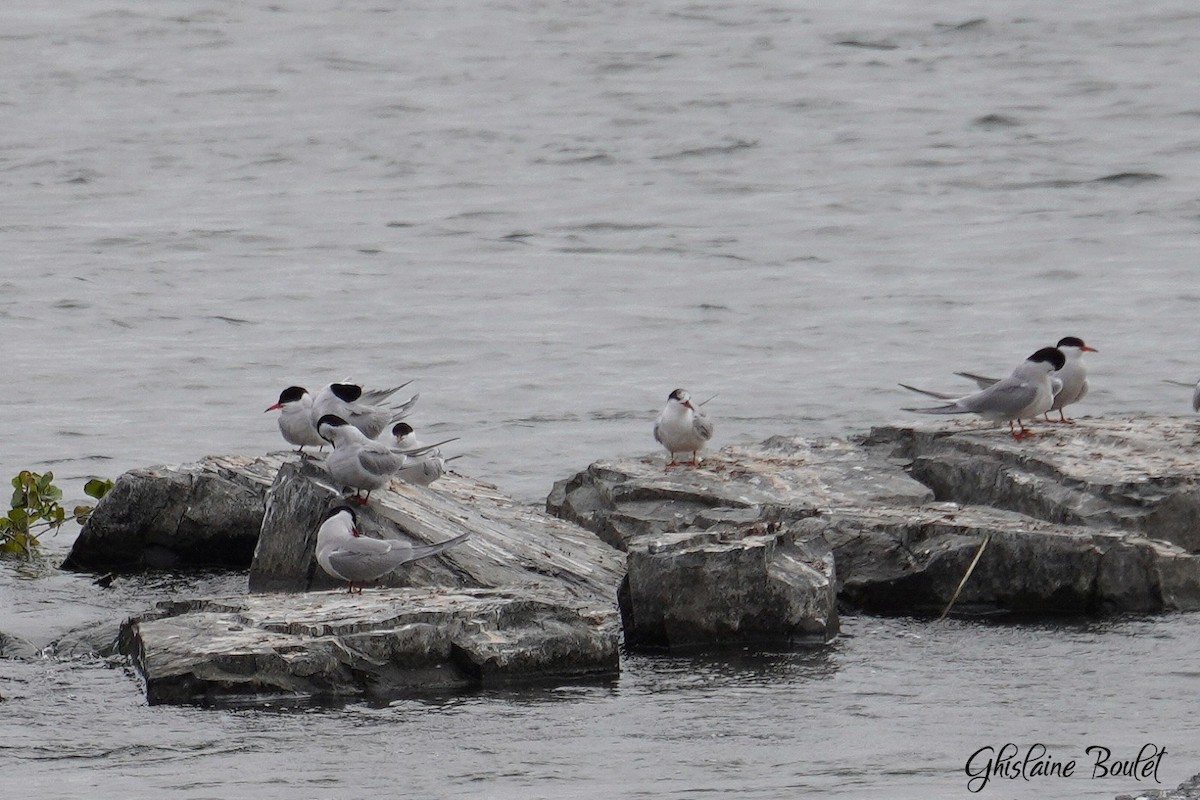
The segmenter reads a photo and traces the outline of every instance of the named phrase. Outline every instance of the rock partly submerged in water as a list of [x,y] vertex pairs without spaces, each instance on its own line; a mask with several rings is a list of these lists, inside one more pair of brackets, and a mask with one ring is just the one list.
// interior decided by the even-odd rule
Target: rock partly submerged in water
[[[135,471],[130,480],[204,483],[213,475],[256,494],[262,508],[249,577],[251,596],[184,599],[127,621],[121,647],[136,660],[155,702],[229,702],[266,697],[339,698],[524,680],[601,678],[615,674],[621,624],[628,647],[643,649],[786,647],[829,640],[838,630],[838,607],[888,614],[934,615],[942,611],[977,558],[956,602],[955,612],[1052,614],[1200,609],[1200,557],[1189,520],[1200,517],[1200,497],[1193,490],[1189,449],[1197,440],[1196,422],[1181,419],[1085,420],[1074,426],[1039,426],[1036,439],[1016,443],[1005,431],[964,424],[944,428],[888,427],[851,441],[775,437],[758,445],[726,448],[696,468],[664,470],[661,456],[598,463],[556,486],[546,505],[560,520],[515,503],[488,485],[452,474],[428,489],[398,483],[373,495],[359,522],[373,535],[433,543],[470,531],[468,541],[431,559],[406,565],[361,597],[347,595],[314,564],[313,551],[319,518],[336,501],[320,461],[281,454],[254,459],[214,458],[186,468]],[[171,490],[145,489],[101,501],[108,519],[124,520],[129,542],[99,537],[125,555],[150,546],[186,552],[171,541],[170,522],[183,535],[207,518],[229,502],[226,491],[192,491],[183,513],[131,499],[174,496]]]
[[164,602],[157,610],[129,619],[121,631],[121,651],[131,657],[145,681],[148,699],[154,703],[244,703],[337,700],[537,681],[573,681],[611,678],[618,673],[619,620],[612,595],[621,575],[622,555],[580,528],[519,505],[486,484],[449,475],[429,489],[396,482],[387,490],[373,492],[370,505],[359,510],[359,527],[370,535],[432,544],[468,532],[469,539],[437,556],[406,564],[361,594],[352,595],[314,564],[315,533],[326,510],[342,500],[331,489],[320,461],[273,456],[257,460],[254,470],[273,470],[276,478],[264,495],[264,516],[248,580],[252,594]]
[[[1070,426],[1038,426],[1038,437],[1017,443],[1005,431],[961,425],[944,428],[887,427],[854,441],[775,437],[757,446],[728,448],[708,458],[699,469],[663,471],[661,459],[649,458],[601,462],[557,485],[547,501],[549,511],[583,526],[633,556],[665,539],[715,531],[728,540],[772,524],[816,551],[822,541],[833,551],[839,599],[845,606],[877,613],[931,615],[946,608],[976,555],[980,556],[954,607],[960,613],[1010,612],[1040,614],[1186,610],[1200,609],[1200,558],[1190,520],[1200,513],[1200,494],[1194,492],[1190,448],[1198,439],[1194,420],[1093,420]],[[623,611],[637,600],[622,598]]]
[[260,533],[266,490],[272,485],[278,466],[278,459],[211,456],[195,464],[176,467],[164,466],[132,470],[120,476],[109,493],[100,500],[77,538],[62,568],[74,571],[95,572],[125,572],[152,569],[187,570],[221,568],[245,569],[250,563]]

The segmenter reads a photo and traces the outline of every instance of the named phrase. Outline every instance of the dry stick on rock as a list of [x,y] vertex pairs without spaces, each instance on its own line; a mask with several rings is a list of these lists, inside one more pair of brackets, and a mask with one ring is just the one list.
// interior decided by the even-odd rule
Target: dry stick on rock
[[943,621],[958,598],[967,581],[973,572],[990,540],[990,533],[983,540],[959,584],[937,622]]

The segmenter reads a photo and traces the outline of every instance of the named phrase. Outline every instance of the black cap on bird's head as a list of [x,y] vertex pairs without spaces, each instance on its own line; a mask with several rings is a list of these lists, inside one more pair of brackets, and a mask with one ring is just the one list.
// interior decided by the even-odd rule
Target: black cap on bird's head
[[298,386],[290,386],[281,392],[279,399],[280,404],[298,401],[308,392],[305,388]]
[[290,386],[281,392],[278,402],[268,407],[265,411],[269,411],[281,409],[287,403],[298,401],[308,392],[303,387],[295,386]]
[[404,422],[398,422],[392,429],[392,434],[399,438],[415,432],[412,426]]
[[1055,347],[1047,347],[1039,349],[1026,360],[1030,361],[1048,363],[1053,365],[1054,370],[1062,369],[1066,362],[1066,359],[1063,353]]
[[334,383],[330,385],[330,391],[341,400],[348,403],[357,401],[361,396],[363,391],[361,386],[353,384],[339,383]]
[[1059,340],[1056,346],[1060,348],[1065,347],[1072,347],[1087,352],[1097,352],[1095,349],[1085,344],[1083,340],[1077,337],[1069,336]]
[[319,419],[316,427],[319,436],[332,444],[333,440],[326,436],[322,432],[322,428],[326,426],[334,427],[347,426],[347,422],[339,416],[331,414],[325,414]]

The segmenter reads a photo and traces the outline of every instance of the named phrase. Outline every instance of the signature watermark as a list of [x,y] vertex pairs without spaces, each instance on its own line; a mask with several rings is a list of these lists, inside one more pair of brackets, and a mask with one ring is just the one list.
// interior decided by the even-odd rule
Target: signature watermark
[[1031,744],[1023,750],[1015,744],[1007,743],[998,747],[989,745],[980,748],[970,755],[965,764],[968,791],[978,793],[984,790],[993,779],[1030,781],[1043,779],[1080,777],[1094,779],[1113,777],[1131,778],[1138,781],[1149,780],[1159,783],[1158,772],[1167,748],[1151,743],[1144,744],[1138,751],[1119,754],[1107,747],[1095,745],[1086,747],[1082,755],[1065,758],[1058,757],[1040,743]]

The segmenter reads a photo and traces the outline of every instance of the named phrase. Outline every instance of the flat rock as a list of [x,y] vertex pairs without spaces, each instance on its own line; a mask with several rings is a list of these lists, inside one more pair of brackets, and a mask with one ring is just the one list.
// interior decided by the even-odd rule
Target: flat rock
[[357,596],[338,591],[298,594],[211,598],[163,603],[157,611],[128,620],[121,633],[121,651],[130,656],[145,681],[148,702],[186,704],[289,703],[367,698],[383,700],[418,692],[443,691],[531,682],[610,678],[618,673],[618,628],[614,613],[560,596],[507,590],[410,588],[369,591]]
[[892,455],[911,462],[911,475],[932,490],[938,499],[1008,509],[1051,522],[1094,527],[1110,527],[1175,544],[1191,552],[1200,552],[1200,485],[1196,484],[1200,438],[1200,424],[1194,416],[1082,419],[1071,425],[1035,425],[1036,437],[1016,442],[1003,430],[980,427],[981,423],[965,421],[938,426],[888,426],[873,429],[864,443],[888,448]]
[[[435,556],[406,564],[360,594],[352,595],[314,563],[316,531],[327,509],[345,501],[331,486],[321,460],[287,455],[245,460],[251,482],[262,486],[260,529],[249,570],[250,595],[188,599],[164,604],[154,612],[133,617],[122,627],[119,652],[130,657],[142,676],[151,703],[262,703],[393,696],[420,691],[442,691],[525,681],[571,681],[609,678],[618,672],[619,618],[615,600],[625,557],[583,529],[514,502],[488,484],[449,474],[429,488],[397,482],[372,494],[370,503],[358,510],[359,527],[367,535],[433,544],[468,532],[468,540]],[[229,465],[230,459],[207,459],[204,464],[167,472],[169,482],[178,473],[206,472],[210,464]]]
[[1195,421],[1169,419],[1090,421],[1071,426],[1038,426],[1038,437],[1017,443],[1005,431],[969,425],[881,428],[855,441],[775,437],[755,446],[727,448],[706,458],[698,468],[664,469],[661,456],[600,462],[556,485],[547,502],[548,510],[584,526],[632,555],[657,538],[719,531],[726,540],[753,536],[772,525],[817,552],[824,543],[834,554],[838,600],[847,607],[876,613],[927,615],[943,611],[978,553],[980,558],[955,603],[956,612],[1047,614],[1200,609],[1200,557],[1191,551],[1187,523],[1193,514],[1192,462],[1184,455],[1197,432]]

